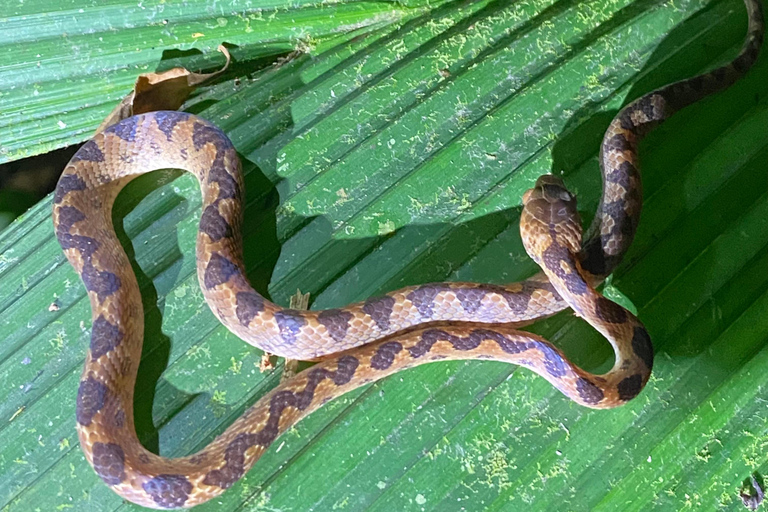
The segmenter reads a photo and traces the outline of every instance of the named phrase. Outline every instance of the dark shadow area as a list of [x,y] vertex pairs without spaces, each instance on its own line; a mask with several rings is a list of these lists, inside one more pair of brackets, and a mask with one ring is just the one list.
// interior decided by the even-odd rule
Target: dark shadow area
[[[226,70],[221,73],[206,80],[202,85],[192,92],[183,109],[189,113],[198,114],[215,105],[219,100],[215,91],[217,85],[229,83],[236,89],[240,87],[242,83],[252,80],[260,71],[286,57],[287,53],[267,52],[267,55],[256,54],[251,50],[226,43],[222,43],[230,53],[231,60]],[[205,53],[197,49],[183,50],[176,49],[164,51],[161,59],[154,72],[160,73],[178,67],[182,67],[193,73],[215,73],[222,69],[226,62],[224,54],[215,50]],[[208,96],[203,99],[196,98],[209,92]]]
[[79,146],[70,146],[42,154],[8,162],[0,165],[0,231],[13,220],[54,190],[61,171]]
[[185,111],[194,114],[198,115],[202,113],[207,109],[211,107],[217,103],[217,100],[211,99],[206,99],[197,102],[185,109]]
[[[182,50],[178,49],[164,50],[160,61],[154,71],[160,73],[176,67],[182,67],[192,72],[199,73],[212,73],[221,69],[226,64],[226,58],[222,53],[216,50],[205,53],[197,49]],[[230,53],[232,59],[227,70],[205,82],[206,87],[233,80],[237,86],[237,79],[248,79],[255,73],[288,54],[274,54],[266,56],[255,56],[246,49],[225,42],[223,44]]]
[[[718,93],[676,113],[662,125],[651,132],[639,145],[644,194],[646,198],[652,195],[671,179],[679,178],[682,171],[729,126],[741,117],[756,101],[754,94],[754,83],[750,85],[749,75],[756,75],[753,71],[726,91]],[[657,88],[710,71],[730,61],[739,52],[746,30],[746,12],[743,11],[744,25],[733,29],[733,24],[723,23],[726,1],[708,5],[695,15],[680,24],[664,38],[648,58],[644,67],[638,74],[639,78],[626,95],[625,105]],[[600,104],[590,104],[576,112],[559,136],[554,146],[552,172],[567,176],[596,156],[604,133],[617,111],[600,111]],[[637,244],[633,245],[614,275],[621,277],[655,246],[654,241],[638,250]],[[611,351],[604,346],[583,347],[586,352],[605,351],[605,356],[611,358]],[[597,169],[593,176],[588,178],[597,191],[603,186]],[[580,210],[585,227],[591,222],[594,211]],[[636,15],[635,7],[621,10],[619,18],[625,19]],[[646,235],[641,217],[639,234],[652,240],[661,237],[662,233]],[[698,346],[694,354],[688,351],[681,355],[691,356],[706,350],[708,346]],[[761,54],[757,66],[765,62],[765,55]],[[739,9],[745,9],[741,2],[733,4]],[[691,42],[691,33],[701,35]],[[714,115],[701,115],[711,111]],[[679,201],[683,202],[687,199],[681,196]]]
[[[162,331],[162,312],[157,293],[151,279],[136,262],[134,247],[124,228],[124,220],[126,213],[137,207],[145,195],[134,194],[135,189],[151,190],[158,188],[157,173],[152,173],[138,178],[128,185],[117,197],[113,211],[113,226],[130,262],[141,292],[144,315],[144,339],[141,357],[134,393],[134,418],[137,435],[146,448],[155,453],[159,453],[159,435],[153,421],[152,411],[157,384],[168,363],[170,351],[170,339]],[[193,398],[188,396],[187,401]]]
[[277,235],[277,229],[276,210],[279,205],[279,195],[275,186],[261,171],[256,164],[240,155],[245,179],[246,201],[244,207],[244,220],[243,256],[248,278],[254,288],[265,297],[271,298],[268,288],[271,281],[273,271],[279,259],[282,246]]

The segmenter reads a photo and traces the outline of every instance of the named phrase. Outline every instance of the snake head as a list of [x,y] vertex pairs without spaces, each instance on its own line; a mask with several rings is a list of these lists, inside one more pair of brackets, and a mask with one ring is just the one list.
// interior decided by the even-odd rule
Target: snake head
[[554,243],[565,248],[574,254],[580,252],[582,231],[580,218],[577,210],[576,197],[568,191],[561,179],[552,175],[544,175],[539,177],[533,188],[525,192],[523,196],[523,211],[521,215],[521,233],[527,252],[536,262],[542,253]]

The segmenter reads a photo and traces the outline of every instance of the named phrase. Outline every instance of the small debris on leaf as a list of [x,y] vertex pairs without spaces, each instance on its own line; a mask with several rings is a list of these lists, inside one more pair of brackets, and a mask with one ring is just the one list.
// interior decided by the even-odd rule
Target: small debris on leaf
[[749,481],[745,481],[742,485],[742,487],[739,493],[741,500],[746,508],[752,511],[756,510],[760,505],[764,499],[764,489],[762,483],[758,481],[759,475],[757,479],[753,473],[749,478]]
[[8,421],[9,422],[11,422],[16,418],[25,410],[26,406],[21,406],[20,408],[16,410],[16,412],[12,415]]
[[274,369],[274,365],[271,360],[272,355],[266,352],[262,354],[261,359],[259,366],[259,369],[261,373]]

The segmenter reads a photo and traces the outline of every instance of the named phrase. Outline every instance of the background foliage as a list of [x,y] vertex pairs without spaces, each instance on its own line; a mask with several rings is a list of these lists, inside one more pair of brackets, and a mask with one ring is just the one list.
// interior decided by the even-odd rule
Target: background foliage
[[[655,87],[706,70],[735,56],[745,32],[746,14],[739,0],[573,0],[402,2],[139,2],[67,0],[52,13],[49,1],[35,0],[12,5],[1,20],[0,75],[0,157],[7,162],[86,139],[141,72],[181,65],[215,70],[223,58],[211,49],[229,42],[237,64],[184,106],[219,125],[232,137],[246,167],[246,260],[253,285],[283,305],[297,288],[311,293],[313,309],[338,306],[405,285],[438,280],[516,281],[535,271],[522,250],[518,232],[520,197],[540,173],[557,172],[578,195],[584,221],[590,221],[601,189],[597,156],[601,135],[620,106]],[[641,145],[646,203],[637,239],[607,290],[612,296],[631,301],[652,335],[657,352],[653,378],[638,399],[616,411],[592,412],[571,403],[530,372],[498,363],[441,363],[410,370],[332,402],[282,437],[248,475],[220,498],[198,510],[298,511],[303,510],[740,510],[739,487],[752,472],[766,471],[768,298],[768,60],[764,55],[749,76],[730,90],[679,113]],[[74,401],[90,327],[87,296],[53,236],[48,197],[0,233],[0,503],[4,510],[133,510],[98,480],[81,455],[74,428]],[[148,330],[137,389],[137,424],[145,445],[165,455],[183,455],[201,448],[277,381],[280,373],[259,373],[260,353],[224,330],[203,302],[194,271],[194,242],[201,201],[194,177],[164,170],[134,181],[119,197],[114,217],[142,286]],[[565,313],[534,326],[590,371],[609,368],[611,350],[595,331]],[[274,66],[274,55],[293,50],[308,52]]]

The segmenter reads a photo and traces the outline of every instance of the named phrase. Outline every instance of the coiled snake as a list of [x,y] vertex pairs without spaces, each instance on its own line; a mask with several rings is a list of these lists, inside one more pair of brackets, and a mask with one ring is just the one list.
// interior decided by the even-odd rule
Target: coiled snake
[[[525,195],[520,227],[527,251],[544,272],[525,281],[501,287],[471,283],[440,283],[406,288],[339,309],[320,311],[299,311],[280,308],[257,293],[246,280],[242,262],[240,233],[243,187],[238,156],[229,140],[217,127],[193,115],[177,112],[156,112],[127,118],[91,139],[76,153],[60,178],[55,194],[53,216],[57,239],[86,286],[92,307],[91,341],[78,391],[76,417],[81,446],[95,471],[116,493],[137,504],[157,508],[192,507],[220,494],[242,476],[280,434],[327,401],[360,386],[412,366],[443,359],[490,359],[522,365],[540,374],[572,400],[592,408],[616,407],[637,396],[650,376],[654,353],[647,331],[634,315],[598,294],[594,289],[616,266],[634,237],[642,204],[637,142],[650,130],[678,110],[737,81],[755,61],[763,38],[763,16],[758,0],[745,0],[749,17],[748,35],[742,51],[733,62],[709,73],[663,87],[630,103],[611,121],[601,146],[603,192],[597,214],[582,246],[580,222],[573,197],[558,178],[543,175]],[[215,315],[234,333],[264,351],[296,359],[324,359],[268,393],[198,454],[172,460],[150,453],[139,442],[134,431],[133,392],[143,339],[143,314],[138,284],[112,226],[111,207],[120,189],[135,176],[161,168],[181,168],[196,174],[202,187],[203,209],[197,241],[197,270],[202,290]],[[605,375],[593,375],[572,364],[557,348],[535,335],[514,328],[568,307],[589,322],[612,343],[617,358],[614,367]]]

